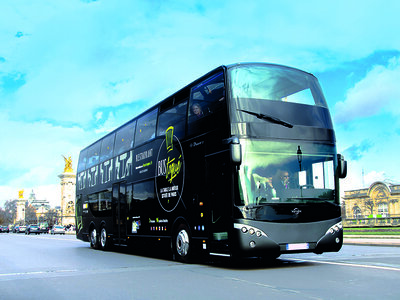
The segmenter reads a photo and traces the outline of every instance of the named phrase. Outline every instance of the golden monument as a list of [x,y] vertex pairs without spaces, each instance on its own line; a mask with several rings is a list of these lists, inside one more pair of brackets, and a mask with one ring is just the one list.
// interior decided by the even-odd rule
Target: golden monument
[[70,155],[67,159],[66,157],[62,155],[64,159],[65,162],[64,173],[71,173],[73,172],[72,165],[72,159]]
[[23,199],[24,190],[20,190],[19,192],[18,190],[18,196],[19,194],[18,198],[20,199]]
[[66,225],[75,225],[75,190],[76,174],[74,174],[72,166],[72,161],[71,156],[65,157],[63,154],[62,156],[65,162],[64,172],[58,176],[61,180],[61,224],[65,226]]

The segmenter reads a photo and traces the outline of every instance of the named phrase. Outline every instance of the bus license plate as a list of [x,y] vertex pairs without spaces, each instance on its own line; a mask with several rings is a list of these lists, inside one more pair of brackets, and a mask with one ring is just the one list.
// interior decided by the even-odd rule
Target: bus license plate
[[309,243],[296,243],[294,244],[287,244],[286,246],[286,250],[290,251],[299,250],[305,250],[309,249]]

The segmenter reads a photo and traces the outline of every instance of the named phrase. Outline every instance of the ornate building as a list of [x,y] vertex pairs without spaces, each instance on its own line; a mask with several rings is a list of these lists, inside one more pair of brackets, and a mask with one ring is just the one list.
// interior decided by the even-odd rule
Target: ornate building
[[58,176],[61,180],[61,224],[65,226],[70,225],[75,225],[75,198],[76,174],[73,173],[72,165],[72,161],[71,157],[65,158],[64,156],[65,164],[64,172]]
[[50,205],[48,201],[46,200],[40,200],[36,199],[36,196],[33,190],[32,190],[30,195],[28,199],[28,203],[34,207],[36,212],[36,215],[38,219],[42,216],[46,214],[50,209]]
[[[27,204],[31,205],[35,210],[37,223],[38,222],[48,221],[48,213],[50,209],[50,205],[49,201],[45,200],[40,200],[36,199],[36,195],[35,194],[32,189],[32,191],[28,199]],[[26,219],[25,222],[30,222],[31,220]]]
[[400,225],[400,184],[389,184],[382,182],[375,182],[368,188],[349,191],[345,191],[345,195],[343,199],[342,206],[343,217],[345,226],[383,226]]

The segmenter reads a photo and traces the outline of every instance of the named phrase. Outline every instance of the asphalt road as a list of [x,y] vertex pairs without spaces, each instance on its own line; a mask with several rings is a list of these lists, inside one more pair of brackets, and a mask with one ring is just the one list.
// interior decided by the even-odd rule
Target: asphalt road
[[323,299],[400,299],[400,292],[397,285],[400,280],[400,247],[345,245],[339,253],[282,255],[279,259],[269,262],[257,260],[246,260],[234,263],[228,260],[218,261],[209,261],[199,264],[183,264],[172,261],[165,257],[158,257],[145,255],[123,249],[110,252],[89,249],[89,244],[76,240],[74,236],[59,236],[43,235],[37,236],[18,234],[0,234],[0,299],[137,299]]

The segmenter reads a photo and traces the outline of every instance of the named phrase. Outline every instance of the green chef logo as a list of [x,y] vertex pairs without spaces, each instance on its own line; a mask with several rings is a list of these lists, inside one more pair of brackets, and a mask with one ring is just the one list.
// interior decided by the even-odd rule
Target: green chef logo
[[168,212],[173,211],[177,206],[181,198],[184,184],[184,162],[183,151],[179,139],[174,134],[174,127],[172,126],[166,130],[165,138],[160,147],[157,158],[156,175],[156,190],[158,201],[163,209]]

